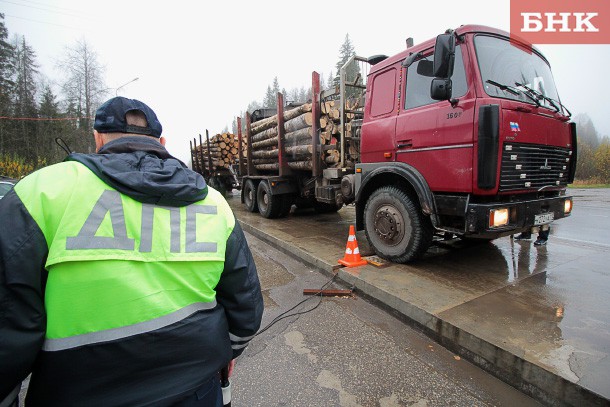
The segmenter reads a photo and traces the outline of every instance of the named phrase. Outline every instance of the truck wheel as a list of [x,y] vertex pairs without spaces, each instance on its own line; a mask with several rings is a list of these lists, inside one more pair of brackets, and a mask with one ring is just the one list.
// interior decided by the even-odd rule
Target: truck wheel
[[366,236],[377,254],[381,257],[397,263],[405,263],[416,259],[423,255],[431,244],[433,235],[433,229],[430,219],[423,214],[418,204],[414,202],[403,190],[392,186],[385,186],[375,191],[369,198],[366,204],[364,216]]
[[269,219],[278,217],[282,209],[283,195],[272,195],[270,187],[267,181],[261,181],[258,186],[257,191],[257,201],[259,213],[264,217]]
[[319,214],[330,213],[336,212],[340,209],[339,208],[336,204],[331,204],[323,202],[319,202],[315,201],[313,205],[315,212]]
[[243,189],[244,203],[246,207],[249,212],[256,212],[258,209],[256,193],[257,189],[254,183],[251,179],[247,179],[244,184]]

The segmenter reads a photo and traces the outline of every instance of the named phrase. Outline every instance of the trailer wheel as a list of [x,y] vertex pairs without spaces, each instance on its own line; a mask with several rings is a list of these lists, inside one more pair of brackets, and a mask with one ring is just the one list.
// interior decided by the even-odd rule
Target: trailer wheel
[[250,212],[255,212],[258,210],[257,197],[257,189],[255,183],[251,179],[247,179],[244,184],[243,189],[244,202],[246,209]]
[[430,219],[423,214],[418,204],[409,195],[399,188],[391,186],[385,186],[375,191],[369,198],[366,204],[364,214],[366,235],[377,255],[394,262],[405,263],[416,259],[422,256],[431,244],[433,235],[433,229]]
[[257,201],[259,213],[264,217],[269,219],[273,218],[277,218],[280,214],[282,207],[283,199],[282,195],[271,195],[271,189],[267,181],[261,181],[258,186],[257,191]]

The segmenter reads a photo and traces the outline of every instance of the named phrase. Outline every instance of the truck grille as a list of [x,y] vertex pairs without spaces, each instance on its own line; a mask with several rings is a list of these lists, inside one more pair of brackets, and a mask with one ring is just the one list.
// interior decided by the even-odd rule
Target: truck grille
[[571,152],[568,148],[564,148],[552,146],[516,143],[504,144],[502,159],[499,191],[508,191],[528,189],[539,189],[546,186],[567,186],[571,157]]

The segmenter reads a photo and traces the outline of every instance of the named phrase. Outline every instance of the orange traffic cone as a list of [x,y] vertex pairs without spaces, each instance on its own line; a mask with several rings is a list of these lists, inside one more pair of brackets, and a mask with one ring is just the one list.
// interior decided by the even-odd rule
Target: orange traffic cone
[[343,259],[338,260],[339,263],[344,265],[347,267],[354,267],[361,266],[367,264],[367,261],[361,258],[356,238],[354,225],[350,225],[349,234],[345,254]]

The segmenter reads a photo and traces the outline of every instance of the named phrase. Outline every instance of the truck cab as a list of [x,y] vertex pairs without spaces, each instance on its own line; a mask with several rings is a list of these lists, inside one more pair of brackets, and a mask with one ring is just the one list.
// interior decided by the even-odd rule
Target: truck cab
[[403,263],[414,259],[426,252],[435,231],[487,240],[539,227],[571,214],[572,200],[566,193],[567,184],[573,181],[576,162],[576,126],[570,122],[570,112],[561,104],[548,61],[536,48],[510,37],[508,33],[484,26],[468,25],[446,33],[374,64],[370,69],[366,86],[366,98],[360,144],[360,163],[356,165],[355,192],[358,229],[364,229],[370,242],[380,256]]

